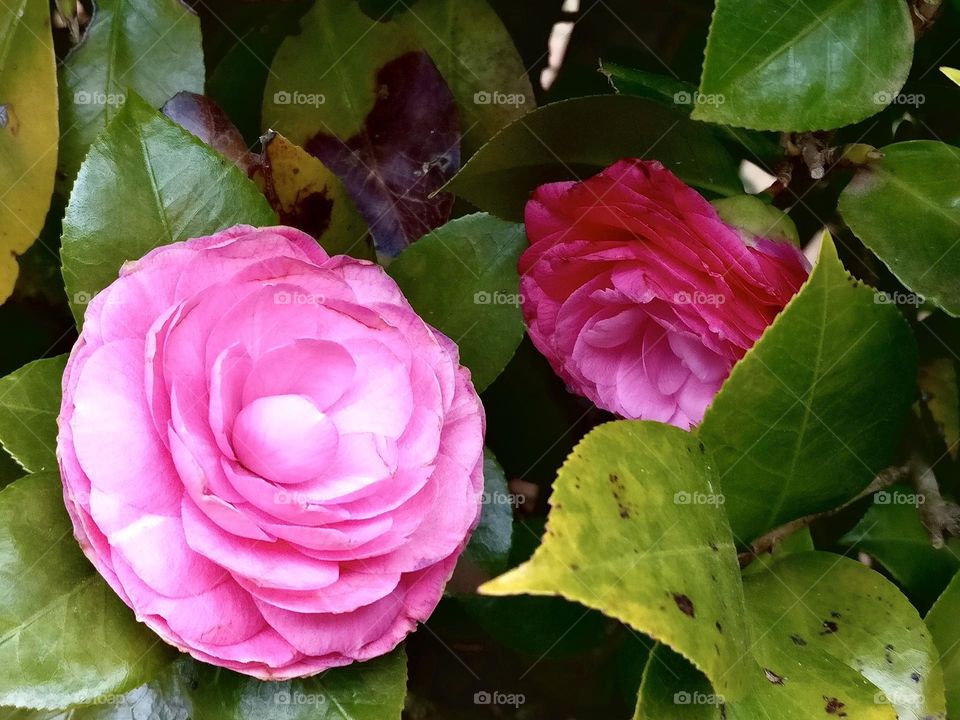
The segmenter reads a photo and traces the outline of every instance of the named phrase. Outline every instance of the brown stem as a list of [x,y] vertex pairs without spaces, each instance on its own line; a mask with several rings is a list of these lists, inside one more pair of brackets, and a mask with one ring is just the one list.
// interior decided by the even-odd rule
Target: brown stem
[[859,494],[839,507],[826,511],[812,514],[793,520],[770,531],[753,542],[750,551],[742,553],[738,556],[741,568],[745,567],[757,557],[763,554],[770,553],[778,542],[794,532],[810,525],[817,520],[834,515],[856,502],[893,484],[910,474],[911,470],[910,466],[892,466],[880,472],[868,486]]

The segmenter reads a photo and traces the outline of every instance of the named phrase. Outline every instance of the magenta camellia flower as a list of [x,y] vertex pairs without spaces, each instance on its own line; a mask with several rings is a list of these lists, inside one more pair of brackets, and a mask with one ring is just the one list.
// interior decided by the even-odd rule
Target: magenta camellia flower
[[526,206],[525,223],[530,245],[519,261],[524,312],[531,339],[571,390],[588,398],[598,406],[626,418],[657,420],[685,428],[698,423],[735,362],[750,348],[806,279],[808,266],[800,251],[792,245],[750,237],[725,224],[706,200],[657,162],[624,159],[582,183],[564,182],[540,186]]
[[119,278],[91,301],[64,375],[58,451],[67,507],[85,554],[138,617],[168,642],[202,660],[268,680],[303,676],[388,652],[432,612],[480,514],[484,413],[454,343],[422,322],[381,267],[347,257],[329,257],[307,234],[285,227],[261,229],[239,226],[211,236],[162,247],[123,267]]

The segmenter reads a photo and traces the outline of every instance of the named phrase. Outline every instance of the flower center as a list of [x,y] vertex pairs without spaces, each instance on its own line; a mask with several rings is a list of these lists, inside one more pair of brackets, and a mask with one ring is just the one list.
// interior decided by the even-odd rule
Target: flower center
[[339,436],[336,428],[329,418],[308,399],[300,395],[277,395],[258,398],[243,408],[237,416],[232,433],[233,447],[237,457],[246,468],[266,479],[277,483],[286,484],[305,482],[318,475],[333,458],[339,444]]

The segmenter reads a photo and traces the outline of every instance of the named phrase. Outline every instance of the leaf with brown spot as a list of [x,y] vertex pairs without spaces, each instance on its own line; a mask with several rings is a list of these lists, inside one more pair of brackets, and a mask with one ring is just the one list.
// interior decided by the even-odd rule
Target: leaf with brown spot
[[373,260],[375,256],[369,238],[366,225],[339,179],[320,161],[278,133],[269,133],[262,137],[262,163],[254,177],[283,223],[304,231],[316,238],[330,255],[347,254],[357,258]]
[[[479,588],[482,595],[558,595],[598,610],[673,647],[703,669],[723,695],[738,699],[749,684],[751,675],[760,672],[750,657],[741,582],[732,538],[721,506],[677,502],[677,495],[713,492],[713,475],[706,456],[695,451],[698,438],[679,429],[655,422],[617,421],[597,427],[578,444],[560,471],[552,493],[547,535],[531,560]],[[620,503],[641,509],[622,521],[619,517]],[[716,553],[709,547],[711,540],[717,545]],[[615,488],[620,500],[614,498],[610,488]],[[717,633],[717,621],[726,631]]]

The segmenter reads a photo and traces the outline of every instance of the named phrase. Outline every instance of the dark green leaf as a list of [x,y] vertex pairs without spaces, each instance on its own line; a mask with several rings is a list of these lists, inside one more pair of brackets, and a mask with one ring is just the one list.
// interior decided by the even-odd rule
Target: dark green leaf
[[60,104],[63,133],[60,160],[60,171],[70,182],[74,178],[88,149],[98,134],[117,113],[131,90],[142,96],[152,107],[158,107],[179,91],[203,92],[204,70],[199,19],[181,0],[95,0],[96,12],[82,42],[62,64],[59,75]]
[[461,362],[470,369],[476,390],[482,391],[498,376],[513,355],[524,334],[517,262],[527,243],[523,227],[480,213],[454,220],[432,232],[404,251],[389,267],[388,273],[396,280],[415,309],[424,319],[459,344]]
[[506,571],[512,542],[513,528],[513,509],[517,501],[510,493],[504,472],[491,451],[485,448],[484,453],[484,485],[483,506],[480,521],[471,538],[465,552],[467,558],[492,576]]
[[32,362],[0,380],[0,443],[28,472],[57,469],[56,450],[57,424],[61,400],[61,379],[66,362],[66,355]]
[[858,172],[840,197],[839,208],[844,219],[853,231],[891,270],[906,286],[954,316],[960,316],[960,215],[960,149],[935,141],[912,141],[883,147],[884,157]]
[[199,664],[195,688],[191,693],[195,719],[200,720],[400,720],[406,694],[407,671],[404,650],[398,649],[387,655],[365,662],[334,669],[313,677],[282,682],[263,682],[240,674]]
[[738,176],[736,163],[708,128],[651,100],[623,95],[605,95],[573,99],[545,106],[521,118],[503,130],[473,156],[449,185],[449,189],[481,209],[510,220],[522,220],[524,205],[533,189],[546,182],[588,178],[621,158],[634,157],[659,160],[687,183],[724,195],[740,194],[744,190]]
[[838,506],[861,491],[890,461],[915,390],[916,343],[897,309],[878,300],[877,292],[854,281],[842,267],[831,239],[825,235],[818,263],[805,285],[756,344],[735,367],[708,410],[698,432],[715,458],[731,526],[739,544],[747,544],[765,531],[793,519]]
[[144,626],[137,623],[133,615],[83,556],[72,534],[72,528],[63,505],[61,482],[57,473],[47,472],[24,477],[0,491],[0,704],[53,709],[127,691],[153,678],[173,658],[173,651]]
[[919,497],[914,490],[903,487],[895,487],[873,494],[873,504],[857,525],[842,538],[841,542],[871,555],[892,575],[921,609],[929,608],[960,568],[960,540],[951,537],[944,548],[934,549],[918,514]]
[[914,32],[907,3],[897,0],[718,0],[709,34],[700,89],[693,118],[764,130],[804,131],[836,128],[863,120],[889,105],[905,83],[913,56]]
[[263,197],[242,171],[180,127],[150,108],[143,99],[133,95],[92,147],[76,180],[64,220],[62,253],[64,280],[70,303],[79,325],[87,301],[116,278],[123,262],[136,259],[160,245],[206,235],[242,222],[257,226],[275,224],[276,217]]

